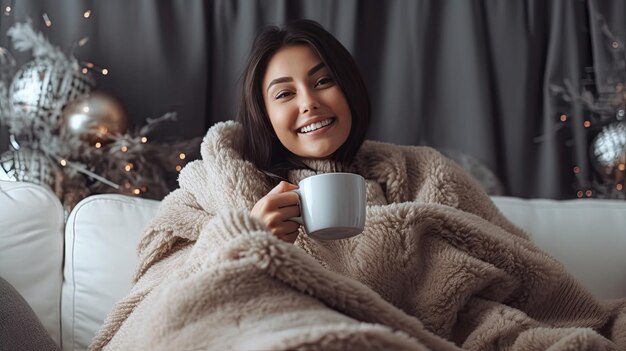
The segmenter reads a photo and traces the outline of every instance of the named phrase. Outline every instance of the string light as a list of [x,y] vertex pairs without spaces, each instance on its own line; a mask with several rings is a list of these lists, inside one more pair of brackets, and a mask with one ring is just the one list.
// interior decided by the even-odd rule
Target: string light
[[99,149],[100,147],[101,149],[102,145],[100,142],[96,142],[95,145],[95,147]]
[[65,167],[67,165],[67,161],[64,159],[62,159],[58,162],[62,165],[61,166]]
[[105,68],[101,70],[101,74],[104,75],[108,75],[109,72],[108,69]]
[[618,166],[618,170],[623,172],[624,171],[626,170],[626,164],[622,163],[621,162]]
[[591,197],[593,193],[592,190],[587,190],[585,193],[585,194],[587,197]]
[[620,191],[623,189],[623,185],[618,183],[616,186],[616,188],[619,192]]
[[85,113],[89,113],[90,109],[89,106],[84,106],[83,108],[83,112]]
[[86,68],[82,68],[82,72],[83,74],[87,74],[88,73],[88,69]]
[[89,18],[91,14],[91,10],[87,10],[83,13],[83,17],[87,19],[88,18]]
[[121,152],[125,153],[126,152],[128,151],[128,147],[124,145],[124,146],[121,147]]
[[575,166],[573,169],[573,172],[576,174],[580,173],[580,168],[579,166]]
[[144,185],[140,187],[141,191],[142,192],[144,193],[148,191],[148,187]]
[[585,128],[589,128],[591,125],[591,121],[587,120],[585,120],[583,124]]
[[142,191],[138,188],[134,188],[136,189],[133,189],[133,194],[135,195],[139,195],[141,192]]
[[148,140],[147,137],[143,136],[145,137],[141,137],[140,141],[142,142],[140,143],[147,143]]
[[577,197],[580,198],[584,197],[583,196],[583,191],[578,191],[577,193]]
[[619,47],[619,43],[617,41],[613,41],[612,44],[611,44],[614,49],[617,49]]
[[11,6],[6,6],[5,9],[4,14],[8,16],[8,14],[9,16],[12,10]]
[[567,119],[567,115],[565,114],[561,114],[560,116],[560,120],[563,122],[565,122]]
[[124,168],[125,170],[125,171],[129,172],[130,171],[134,168],[134,165],[131,163],[127,163],[129,164],[126,164]]
[[180,153],[179,155],[179,159],[184,160],[186,157],[185,153]]
[[175,169],[176,169],[177,172],[180,172],[182,168],[182,166],[180,165],[176,165]]
[[52,25],[52,23],[47,14],[48,13],[43,13],[42,17],[43,17],[46,27],[51,27]]

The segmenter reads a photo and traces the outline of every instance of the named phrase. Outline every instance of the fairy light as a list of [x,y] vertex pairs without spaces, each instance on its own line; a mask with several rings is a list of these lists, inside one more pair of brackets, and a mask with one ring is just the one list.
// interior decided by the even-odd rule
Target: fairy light
[[124,145],[124,146],[121,147],[121,152],[126,153],[128,151],[128,147]]
[[136,189],[133,189],[133,194],[135,195],[139,195],[141,192],[142,191],[138,188],[134,188]]
[[182,166],[180,165],[176,165],[175,169],[176,169],[177,172],[180,172],[182,170]]
[[574,166],[573,168],[573,172],[576,174],[580,173],[580,169],[581,170],[579,166]]
[[51,27],[52,25],[52,23],[47,14],[48,13],[43,13],[43,15],[42,16],[45,23],[46,27]]
[[143,144],[147,143],[148,140],[147,137],[143,136],[145,137],[141,137],[140,141],[142,142],[140,143],[145,143]]
[[83,17],[87,19],[88,18],[89,18],[91,14],[91,10],[87,10],[83,13]]
[[583,196],[583,191],[578,191],[577,193],[577,197],[580,198],[584,197]]
[[109,72],[108,69],[105,68],[101,70],[101,74],[104,75],[108,75]]
[[86,68],[82,68],[82,70],[81,70],[83,74],[87,74],[88,73],[88,69]]
[[626,170],[626,164],[622,163],[621,162],[618,166],[618,170],[623,172],[624,171]]
[[126,164],[124,168],[126,172],[127,172],[131,171],[134,167],[135,166],[131,163],[127,163],[129,164]]
[[58,162],[62,165],[61,166],[65,167],[67,165],[67,161],[64,159],[62,159]]
[[185,153],[180,153],[179,155],[179,159],[182,160],[184,160],[186,157]]
[[148,187],[144,185],[142,185],[140,189],[142,193],[144,193],[148,191]]
[[90,69],[94,68],[94,64],[90,62],[87,62],[86,65],[86,67]]
[[85,113],[89,113],[90,109],[89,106],[84,106],[83,108],[83,112]]
[[623,189],[623,185],[621,184],[617,184],[616,187],[617,190],[620,191]]
[[583,124],[585,128],[589,128],[591,125],[591,121],[587,120],[585,120]]
[[6,6],[5,9],[4,13],[6,14],[4,15],[8,15],[6,16],[10,15],[10,14],[12,10],[11,6]]
[[566,122],[567,120],[567,115],[565,114],[561,114],[560,117],[560,121],[562,122]]
[[100,148],[102,147],[102,143],[100,142],[96,142],[95,145],[95,147],[99,149]]
[[592,190],[586,190],[585,194],[587,197],[591,197],[593,193]]
[[619,47],[619,43],[617,41],[613,41],[611,45],[614,49],[617,49]]

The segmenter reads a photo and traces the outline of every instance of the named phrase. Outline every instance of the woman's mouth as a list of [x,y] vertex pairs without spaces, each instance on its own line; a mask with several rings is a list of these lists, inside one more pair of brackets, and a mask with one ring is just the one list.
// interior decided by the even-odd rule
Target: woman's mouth
[[318,122],[312,123],[303,127],[298,130],[298,133],[303,134],[307,134],[321,129],[327,127],[331,125],[335,122],[336,118],[332,117]]

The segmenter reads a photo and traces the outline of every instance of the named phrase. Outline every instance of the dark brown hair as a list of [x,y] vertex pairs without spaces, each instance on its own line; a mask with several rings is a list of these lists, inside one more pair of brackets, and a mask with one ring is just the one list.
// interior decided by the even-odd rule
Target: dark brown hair
[[255,38],[243,75],[241,99],[237,119],[243,126],[243,137],[240,141],[239,148],[243,158],[251,162],[268,176],[272,184],[286,178],[289,169],[306,167],[300,158],[289,151],[281,144],[273,129],[266,111],[262,91],[262,81],[269,61],[278,50],[285,46],[298,45],[306,45],[317,54],[328,69],[345,96],[352,115],[352,126],[348,139],[331,157],[340,170],[352,162],[365,137],[369,125],[371,109],[369,97],[362,77],[353,58],[346,48],[331,34],[316,22],[309,20],[299,20],[288,23],[281,28],[274,26],[265,27]]

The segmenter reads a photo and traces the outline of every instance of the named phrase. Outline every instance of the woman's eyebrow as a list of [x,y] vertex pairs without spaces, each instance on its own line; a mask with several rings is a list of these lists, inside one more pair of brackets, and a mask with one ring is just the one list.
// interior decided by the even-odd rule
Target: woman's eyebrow
[[321,62],[315,66],[308,71],[308,75],[310,76],[314,74],[318,71],[324,67],[325,67],[325,64],[322,62]]
[[[268,84],[267,91],[269,91],[270,87],[273,85],[281,83],[293,81],[293,77],[281,77],[273,80]],[[308,75],[311,76],[321,69],[325,67],[325,65],[322,61],[308,71]]]

